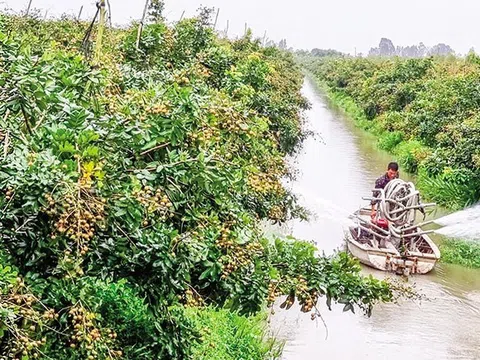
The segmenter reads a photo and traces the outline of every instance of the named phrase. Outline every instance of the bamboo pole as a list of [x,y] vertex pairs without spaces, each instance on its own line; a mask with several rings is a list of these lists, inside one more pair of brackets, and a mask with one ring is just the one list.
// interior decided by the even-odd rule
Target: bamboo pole
[[225,32],[225,37],[228,37],[229,25],[229,20],[227,20],[227,24]]
[[110,0],[106,0],[107,5],[108,9],[108,17],[109,27],[112,27],[112,23],[111,12]]
[[105,25],[105,17],[106,13],[105,4],[105,0],[100,0],[99,3],[99,11],[100,15],[99,20],[99,25],[96,42],[95,53],[95,60],[98,62],[100,59],[102,44],[102,39],[104,31]]
[[218,8],[217,11],[216,15],[213,29],[215,30],[216,28],[218,18],[219,14],[220,8]]
[[146,15],[149,3],[149,0],[146,0],[144,8],[143,13],[138,29],[137,34],[136,45],[136,49],[138,52],[139,48],[141,35],[143,28],[144,22]]
[[245,23],[244,37],[245,35],[246,37],[247,31],[247,23]]
[[77,18],[77,22],[78,21],[80,20],[83,9],[83,4],[80,8]]
[[182,21],[183,18],[185,13],[185,11],[184,9],[179,20],[180,21]]
[[33,0],[30,0],[26,11],[26,15],[24,16],[28,16],[30,11],[31,5]]
[[265,47],[265,43],[266,39],[267,31],[265,30],[262,42],[262,46]]

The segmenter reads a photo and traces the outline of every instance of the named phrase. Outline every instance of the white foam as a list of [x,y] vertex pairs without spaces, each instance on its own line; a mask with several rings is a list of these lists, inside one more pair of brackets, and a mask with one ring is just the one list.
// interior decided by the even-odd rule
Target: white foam
[[434,232],[450,237],[468,239],[473,240],[480,240],[480,204],[471,207],[454,213],[443,217],[434,221],[437,224],[443,227]]

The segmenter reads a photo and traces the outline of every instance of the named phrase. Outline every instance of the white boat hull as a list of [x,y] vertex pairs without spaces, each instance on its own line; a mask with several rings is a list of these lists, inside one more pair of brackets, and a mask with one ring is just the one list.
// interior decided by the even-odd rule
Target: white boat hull
[[[363,264],[382,271],[392,271],[397,273],[406,275],[413,274],[425,274],[431,271],[434,267],[436,263],[440,258],[440,252],[438,248],[428,235],[424,235],[420,238],[421,246],[422,252],[417,249],[411,249],[402,254],[392,246],[386,248],[384,247],[372,246],[370,241],[362,241],[362,239],[355,238],[355,229],[350,227],[346,234],[347,245],[349,252]],[[418,228],[418,231],[422,230]]]

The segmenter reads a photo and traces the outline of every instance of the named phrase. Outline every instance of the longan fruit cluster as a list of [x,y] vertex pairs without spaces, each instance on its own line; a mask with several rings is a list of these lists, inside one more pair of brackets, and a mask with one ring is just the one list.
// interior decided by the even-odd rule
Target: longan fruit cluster
[[203,305],[204,303],[203,299],[195,292],[190,288],[188,288],[185,292],[184,296],[185,304],[188,307],[199,307]]
[[104,93],[104,95],[108,97],[112,96],[116,96],[120,94],[120,88],[118,85],[114,84],[108,84],[110,85],[106,87]]
[[34,163],[37,157],[37,154],[33,153],[29,153],[27,157],[28,162],[28,166],[32,166]]
[[201,129],[190,134],[189,137],[192,141],[199,141],[197,142],[203,143],[211,140],[219,142],[220,140],[220,133],[218,129],[211,127],[205,127]]
[[104,349],[108,349],[108,354],[107,358],[121,357],[123,352],[112,350],[109,347],[113,345],[117,335],[114,331],[107,329],[100,330],[99,328],[95,326],[96,315],[80,305],[78,305],[71,308],[69,312],[73,328],[73,333],[70,337],[70,348],[74,349],[79,348],[83,349],[86,352],[88,360],[97,359],[98,353]]
[[310,292],[307,281],[303,276],[299,276],[298,279],[295,292],[298,300],[301,305],[301,312],[310,312],[318,300],[318,296],[316,291],[312,290]]
[[244,131],[246,133],[252,136],[255,135],[253,131],[249,129],[249,126],[245,124],[244,120],[240,118],[235,118],[233,113],[226,112],[224,119],[225,120],[221,122],[221,128],[230,132],[235,133]]
[[46,309],[42,307],[43,311],[40,311],[35,308],[39,301],[35,296],[29,293],[22,279],[18,277],[14,284],[9,284],[5,293],[0,296],[0,308],[4,309],[14,315],[7,318],[4,324],[14,335],[8,345],[0,348],[0,359],[19,359],[23,357],[39,358],[41,347],[45,345],[47,340],[46,338],[38,339],[39,323],[47,324],[59,318],[53,309]]
[[[143,93],[132,89],[127,89],[124,94],[118,93],[119,94],[110,93],[106,96],[107,100],[105,106],[106,104],[108,112],[111,114],[119,112],[126,107],[129,107],[130,104],[139,104],[143,103]],[[142,116],[142,121],[146,118]],[[133,119],[130,115],[128,118]]]
[[198,69],[198,74],[206,78],[210,76],[211,76],[211,72],[207,67],[203,66],[202,65],[200,69]]
[[227,249],[232,248],[236,244],[235,243],[231,238],[231,230],[225,225],[221,227],[220,232],[220,236],[216,241],[216,245],[220,247],[220,248]]
[[189,69],[183,69],[185,70],[176,71],[173,75],[173,81],[179,85],[185,85],[185,86],[190,84],[190,79],[188,76],[190,73]]
[[308,296],[300,301],[301,307],[301,311],[306,313],[312,311],[313,308],[317,302],[318,298],[316,292],[310,292]]
[[84,244],[80,249],[80,254],[79,252],[80,257],[73,257],[71,251],[68,250],[64,251],[64,255],[59,264],[62,270],[66,271],[65,278],[66,279],[74,278],[75,277],[84,275],[84,272],[81,266],[82,262],[82,256],[85,256],[89,248]]
[[221,257],[220,261],[223,263],[223,269],[221,279],[225,279],[234,272],[239,269],[247,266],[251,264],[254,257],[257,256],[263,252],[263,248],[260,243],[254,242],[250,243],[245,246],[236,244],[232,245],[229,245],[231,240],[229,240],[227,245],[229,250],[227,254]]
[[8,348],[8,346],[1,350],[0,357],[1,360],[14,359],[20,359],[26,357],[37,359],[40,358],[40,351],[41,347],[45,345],[47,340],[45,337],[40,340],[34,340],[24,335],[20,332],[16,338],[12,342]]
[[7,189],[5,193],[5,199],[8,201],[10,201],[14,195],[14,191],[13,187],[9,186],[8,188],[7,186]]
[[270,282],[268,287],[267,306],[272,306],[275,301],[277,297],[281,296],[282,294],[281,290],[279,289],[278,282],[273,280],[271,281]]
[[285,213],[283,209],[279,206],[275,205],[269,209],[268,217],[272,220],[280,220],[285,219]]
[[[132,194],[139,203],[143,205],[146,210],[147,216],[150,214],[154,214],[158,216],[160,220],[164,221],[174,216],[173,207],[173,203],[169,200],[168,196],[159,189],[154,190],[151,186],[146,186],[141,189],[132,191]],[[147,226],[149,223],[147,219],[145,219],[143,225]]]
[[225,99],[216,99],[217,103],[209,108],[209,114],[217,118],[218,118],[220,128],[229,132],[236,133],[242,132],[252,136],[256,134],[250,127],[247,123],[247,116],[239,116],[237,112],[232,108],[232,104]]
[[[45,211],[48,215],[57,219],[55,223],[55,229],[58,234],[64,235],[78,244],[83,256],[88,250],[88,246],[84,245],[94,237],[96,228],[105,218],[105,206],[106,200],[102,198],[100,199],[90,196],[84,195],[81,190],[80,195],[75,192],[67,193],[61,201],[55,201],[51,194],[45,194],[48,205]],[[57,236],[52,233],[53,240]]]
[[147,113],[156,115],[160,115],[167,116],[170,110],[168,105],[166,104],[155,104],[155,105],[148,107],[146,110]]
[[261,174],[250,174],[248,181],[249,185],[253,191],[262,194],[272,193],[280,195],[284,193],[284,188],[276,177],[272,174],[259,173]]

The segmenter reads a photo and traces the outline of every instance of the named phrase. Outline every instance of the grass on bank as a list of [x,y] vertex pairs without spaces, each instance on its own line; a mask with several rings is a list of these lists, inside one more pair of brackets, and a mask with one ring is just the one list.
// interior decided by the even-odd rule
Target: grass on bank
[[205,309],[191,308],[187,309],[187,314],[193,318],[202,335],[202,340],[200,344],[193,349],[192,360],[237,360],[241,359],[250,360],[279,359],[281,355],[283,344],[275,339],[266,337],[268,332],[266,319],[268,315],[264,312],[255,316],[247,317],[239,315],[227,309],[217,309],[210,307]]
[[442,256],[442,261],[446,263],[455,264],[461,265],[466,267],[480,269],[480,243],[472,241],[448,239],[444,241],[440,244],[440,248]]

